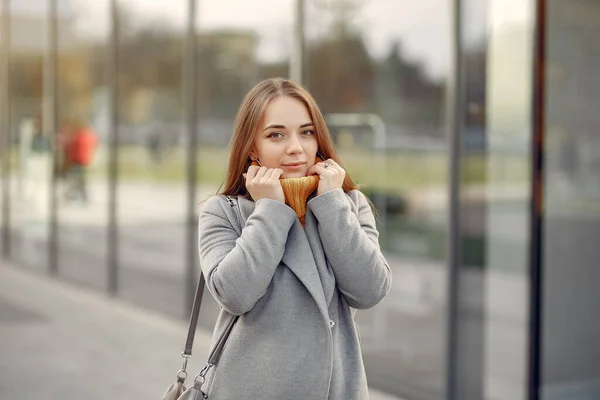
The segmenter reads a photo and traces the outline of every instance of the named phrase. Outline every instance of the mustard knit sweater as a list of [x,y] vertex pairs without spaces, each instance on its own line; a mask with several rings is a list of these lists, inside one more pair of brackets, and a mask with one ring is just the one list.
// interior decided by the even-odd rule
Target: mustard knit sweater
[[[317,188],[320,180],[319,175],[310,176],[295,178],[284,178],[279,180],[282,187],[285,198],[285,203],[295,211],[295,212],[303,227],[305,223],[306,205],[308,198]],[[257,162],[253,161],[251,165],[260,166]],[[318,158],[317,158],[316,162],[322,161]]]

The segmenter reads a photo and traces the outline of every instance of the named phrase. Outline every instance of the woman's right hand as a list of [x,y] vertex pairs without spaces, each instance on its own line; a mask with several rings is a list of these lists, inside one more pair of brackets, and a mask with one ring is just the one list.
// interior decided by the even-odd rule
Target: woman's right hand
[[279,180],[283,170],[277,168],[273,169],[256,166],[250,166],[247,173],[243,174],[246,182],[246,187],[255,202],[262,198],[267,198],[279,201],[285,204],[285,198],[283,190]]

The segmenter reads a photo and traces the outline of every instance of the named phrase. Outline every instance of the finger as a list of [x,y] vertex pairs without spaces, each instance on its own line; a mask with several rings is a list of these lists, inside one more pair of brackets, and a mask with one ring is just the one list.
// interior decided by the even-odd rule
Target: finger
[[322,165],[325,167],[326,164],[328,164],[327,168],[332,168],[336,169],[337,168],[341,168],[338,163],[337,163],[332,159],[330,158],[323,162]]
[[250,166],[246,174],[246,178],[247,180],[251,180],[255,177],[259,167],[255,166]]
[[244,179],[247,179],[247,173],[244,173],[242,174]]
[[265,175],[268,169],[267,168],[263,166],[264,167],[260,167],[260,168],[257,172],[255,176],[257,178],[263,178]]
[[330,168],[339,170],[343,170],[342,166],[341,166],[334,160],[330,158],[325,161],[325,162],[329,164],[329,167],[326,168]]
[[275,168],[273,171],[271,178],[279,180],[282,174],[283,174],[283,170],[278,168]]
[[325,165],[326,165],[326,162],[320,162],[315,164],[309,169],[309,173],[313,175],[316,174],[320,174],[329,169],[332,168],[330,164],[327,168]]
[[322,161],[320,162],[319,162],[315,164],[314,165],[314,166],[318,166],[322,168],[326,168],[327,164],[328,165],[327,161]]
[[315,164],[311,169],[313,171],[312,175],[318,174],[322,179],[325,175],[329,175],[329,174],[334,171],[328,171],[328,169],[319,164]]
[[265,173],[264,178],[268,180],[270,180],[272,176],[273,172],[273,169],[268,169]]

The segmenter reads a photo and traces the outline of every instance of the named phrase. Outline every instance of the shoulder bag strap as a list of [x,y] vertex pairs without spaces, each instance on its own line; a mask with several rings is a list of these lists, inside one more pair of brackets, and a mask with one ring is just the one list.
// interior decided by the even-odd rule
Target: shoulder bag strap
[[[187,375],[186,369],[187,365],[187,360],[191,357],[195,335],[197,327],[199,315],[205,284],[205,278],[203,273],[201,272],[190,317],[188,332],[184,349],[182,356],[185,360],[182,368],[178,373],[178,378],[185,379],[184,375]],[[223,332],[219,337],[214,347],[209,355],[208,361],[199,376],[204,376],[210,367],[217,362],[222,352],[225,343],[233,327],[239,316],[233,316],[226,327]],[[231,196],[227,196],[228,203],[233,207],[240,207],[235,197]],[[234,213],[236,216],[237,223],[240,227],[240,232],[242,228],[238,215],[239,211],[237,208]]]
[[192,353],[193,344],[197,327],[200,309],[205,285],[205,280],[204,275],[201,271],[200,278],[198,284],[190,317],[187,337],[183,354],[184,358],[186,356],[190,357]]

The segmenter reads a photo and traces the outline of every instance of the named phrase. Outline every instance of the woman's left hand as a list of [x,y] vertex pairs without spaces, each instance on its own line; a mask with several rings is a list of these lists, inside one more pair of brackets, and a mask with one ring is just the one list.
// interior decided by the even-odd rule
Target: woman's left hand
[[324,161],[315,164],[308,170],[308,175],[312,175],[319,174],[320,180],[317,191],[317,195],[320,195],[328,191],[342,187],[346,173],[347,172],[332,159],[328,159]]

